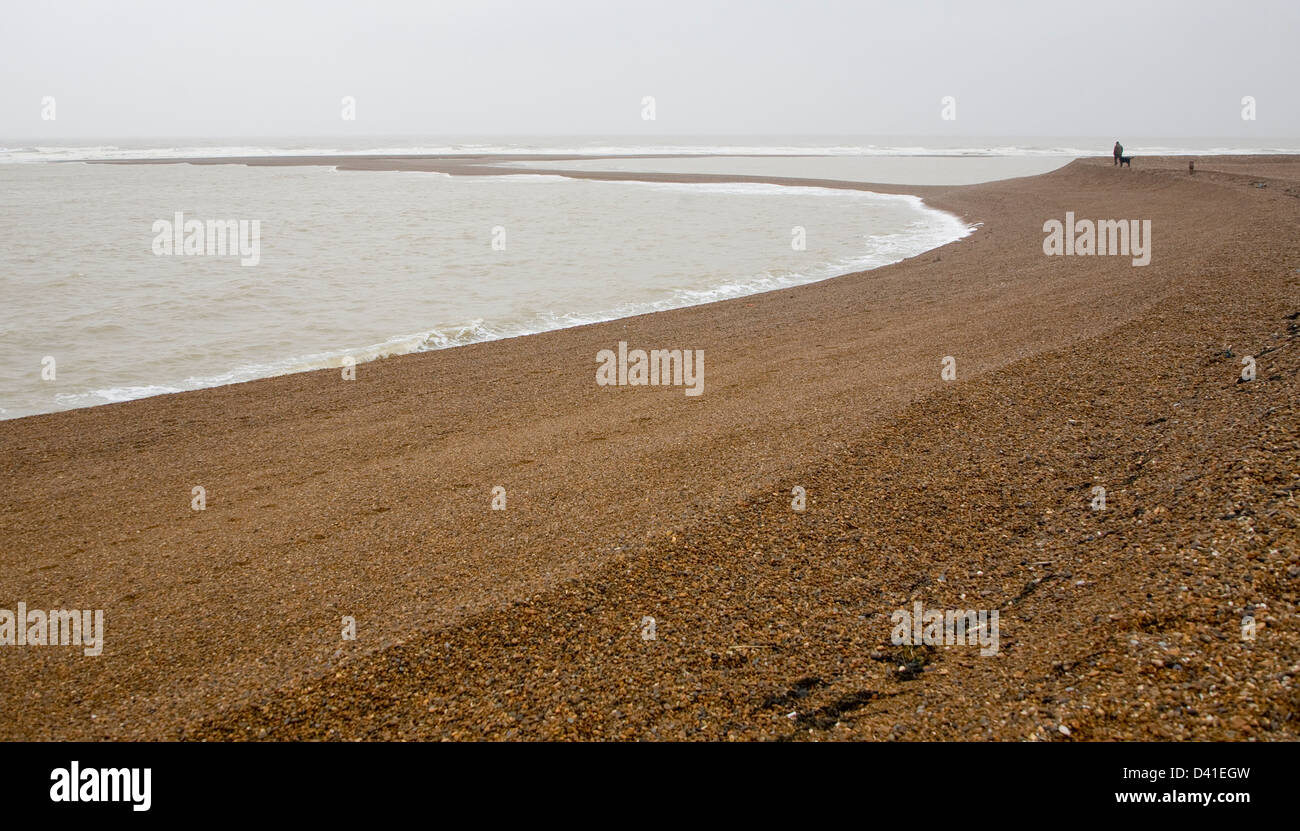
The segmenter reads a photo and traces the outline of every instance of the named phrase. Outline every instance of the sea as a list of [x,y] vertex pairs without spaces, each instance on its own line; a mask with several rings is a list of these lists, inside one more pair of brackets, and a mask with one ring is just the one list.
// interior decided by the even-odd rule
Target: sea
[[[0,419],[92,406],[533,333],[786,288],[899,261],[973,233],[969,224],[912,196],[818,187],[753,183],[687,184],[573,179],[552,172],[565,169],[712,173],[904,184],[965,184],[1046,173],[1080,156],[1109,154],[1112,138],[969,138],[645,137],[379,137],[363,139],[104,139],[34,143],[0,140]],[[326,164],[286,167],[227,165],[103,165],[92,161],[163,158],[364,155],[601,155],[602,159],[509,162],[520,174],[460,177],[437,173],[348,171]],[[1300,153],[1300,140],[1125,140],[1126,154]],[[203,226],[204,244],[186,251],[195,222]],[[690,158],[634,158],[669,153]]]

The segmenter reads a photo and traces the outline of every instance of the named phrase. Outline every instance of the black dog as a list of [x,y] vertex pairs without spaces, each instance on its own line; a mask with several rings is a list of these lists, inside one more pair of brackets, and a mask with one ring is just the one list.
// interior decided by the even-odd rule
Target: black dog
[[1119,158],[1120,166],[1127,166],[1131,167],[1132,156],[1120,156]]

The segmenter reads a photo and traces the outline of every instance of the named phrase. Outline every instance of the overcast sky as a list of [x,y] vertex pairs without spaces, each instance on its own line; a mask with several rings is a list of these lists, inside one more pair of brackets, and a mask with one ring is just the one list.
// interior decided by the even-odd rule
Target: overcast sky
[[[0,136],[11,138],[416,135],[732,135],[1300,136],[1300,0],[1240,0],[1234,3],[1085,0],[1081,2],[871,2],[663,0],[629,3],[610,0],[283,2],[267,0],[81,2],[18,0],[7,5],[0,31]],[[342,96],[356,97],[356,121],[340,118]],[[956,121],[940,119],[944,95],[956,98]],[[1241,98],[1255,97],[1257,120],[1243,121]],[[655,121],[642,119],[642,97],[655,96]],[[42,120],[42,98],[55,97],[56,120]]]

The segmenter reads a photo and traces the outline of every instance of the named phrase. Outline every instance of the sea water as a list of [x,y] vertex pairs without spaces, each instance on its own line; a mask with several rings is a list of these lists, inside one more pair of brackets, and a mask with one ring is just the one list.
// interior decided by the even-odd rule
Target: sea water
[[[752,294],[895,262],[969,234],[967,224],[910,196],[761,184],[676,184],[588,181],[550,175],[454,176],[431,173],[338,171],[328,166],[276,167],[0,163],[0,296],[0,419],[113,402],[506,337]],[[179,213],[180,224],[218,222],[257,231],[257,257],[222,248],[159,245]]]

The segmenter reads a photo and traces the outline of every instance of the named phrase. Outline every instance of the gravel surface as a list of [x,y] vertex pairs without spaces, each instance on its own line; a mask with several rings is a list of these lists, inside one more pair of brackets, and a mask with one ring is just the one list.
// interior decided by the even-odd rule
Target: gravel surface
[[[1039,177],[955,188],[898,188],[982,224],[973,236],[891,267],[735,301],[361,365],[351,383],[329,370],[0,423],[0,607],[105,609],[106,647],[97,658],[63,647],[0,647],[1,739],[1007,739],[1012,740],[1297,739],[1300,648],[1295,612],[1300,577],[1300,161],[1292,157],[1214,157],[1187,176],[1185,159],[1137,159],[1132,170],[1089,159]],[[705,350],[706,394],[692,399],[677,389],[597,387],[594,353],[617,345]],[[1154,248],[1150,266],[1132,267],[1127,257],[1045,257],[1043,223],[1071,211],[1083,219],[1152,219]],[[1000,648],[892,644],[890,615],[919,601],[927,608],[998,611]],[[207,510],[190,510],[193,486],[207,488]],[[942,357],[956,357],[957,381],[940,379]],[[1256,358],[1256,380],[1239,383],[1244,356]],[[356,617],[357,640],[340,638],[342,616]],[[492,487],[507,488],[507,509],[491,510]],[[792,509],[793,487],[806,489],[806,509]],[[1094,487],[1106,488],[1106,509],[1093,511]]]

